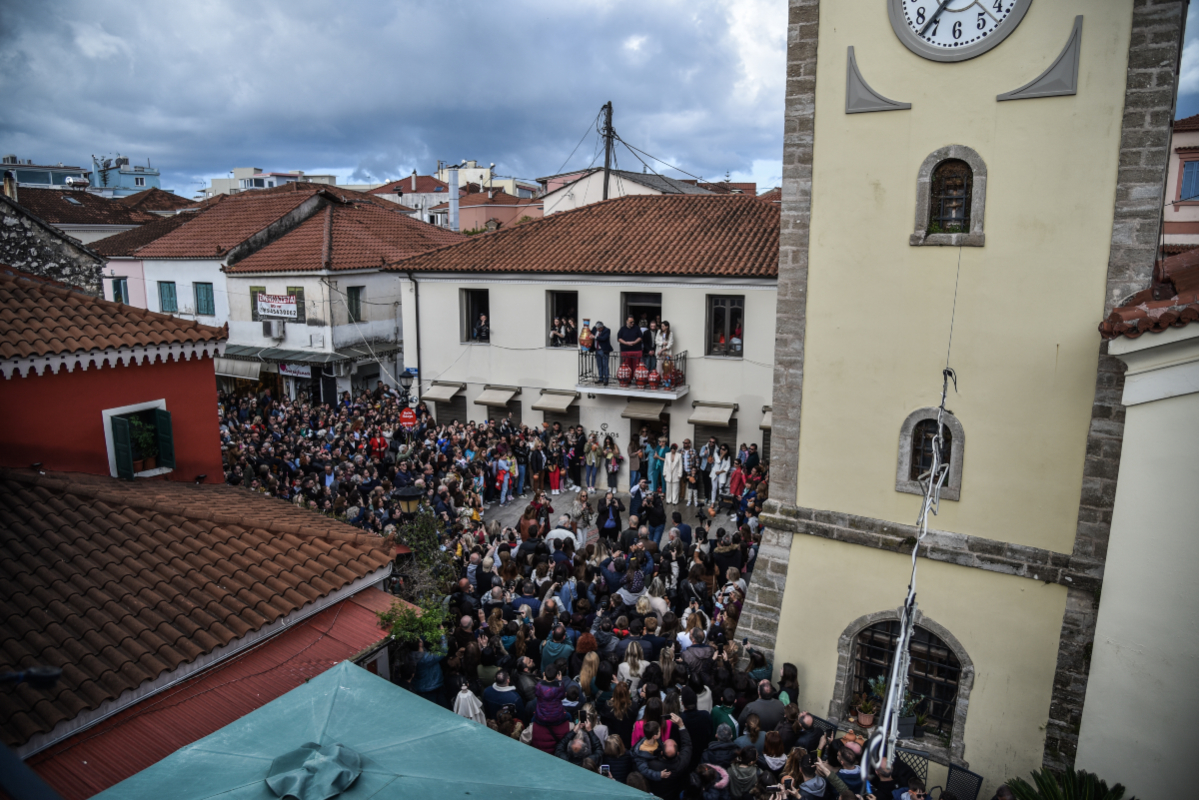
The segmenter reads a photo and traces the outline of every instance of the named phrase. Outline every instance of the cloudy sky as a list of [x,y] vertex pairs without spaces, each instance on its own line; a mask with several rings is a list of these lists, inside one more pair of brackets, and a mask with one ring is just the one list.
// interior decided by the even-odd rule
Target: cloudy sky
[[[498,174],[531,178],[556,172],[583,136],[588,134],[567,167],[585,167],[595,155],[594,119],[604,101],[614,102],[616,131],[629,143],[697,175],[757,181],[763,188],[780,183],[787,0],[553,0],[360,2],[356,0],[210,0],[188,3],[0,0],[0,151],[43,163],[90,164],[90,154],[120,154],[163,169],[163,187],[188,196],[235,166],[336,173],[343,184],[432,172],[438,159],[495,162]],[[642,169],[630,152],[620,149],[620,167]]]
[[[554,0],[364,2],[359,0],[209,0],[192,3],[0,0],[0,151],[43,163],[90,164],[90,154],[122,154],[163,169],[163,186],[187,196],[236,165],[337,174],[341,183],[376,181],[433,169],[438,159],[495,162],[497,174],[531,178],[589,164],[597,152],[593,122],[602,103],[613,100],[616,129],[628,142],[695,175],[757,181],[761,190],[780,183],[785,50],[786,0]],[[1189,25],[1178,116],[1199,113],[1199,28]],[[632,153],[618,151],[620,167],[641,169]]]

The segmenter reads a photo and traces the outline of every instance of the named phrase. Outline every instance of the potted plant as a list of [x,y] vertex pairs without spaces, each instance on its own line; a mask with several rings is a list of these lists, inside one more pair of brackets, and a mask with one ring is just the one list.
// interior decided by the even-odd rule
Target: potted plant
[[874,717],[878,708],[874,700],[868,697],[861,697],[857,704],[857,721],[860,726],[864,728],[869,728],[873,726],[874,722]]
[[899,712],[897,723],[899,737],[909,739],[914,738],[914,729],[917,721],[916,708],[924,700],[921,695],[913,695],[909,692],[905,692],[904,701]]
[[918,739],[922,739],[924,736],[925,728],[927,721],[927,714],[918,712],[915,716],[915,725],[913,731],[913,738]]
[[131,417],[130,422],[130,432],[136,455],[140,455],[140,459],[134,458],[134,471],[139,472],[156,468],[156,459],[158,452],[157,430],[155,426],[148,424],[138,417]]

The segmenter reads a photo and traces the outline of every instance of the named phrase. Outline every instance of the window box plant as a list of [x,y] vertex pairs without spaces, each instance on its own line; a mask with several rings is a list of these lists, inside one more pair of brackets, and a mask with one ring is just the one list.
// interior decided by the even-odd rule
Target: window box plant
[[139,417],[130,417],[130,434],[135,450],[134,471],[138,472],[155,469],[157,465],[158,445],[158,436],[156,426],[148,423]]
[[859,696],[857,704],[857,723],[863,728],[869,728],[873,726],[875,714],[877,713],[878,707],[874,700],[865,696]]

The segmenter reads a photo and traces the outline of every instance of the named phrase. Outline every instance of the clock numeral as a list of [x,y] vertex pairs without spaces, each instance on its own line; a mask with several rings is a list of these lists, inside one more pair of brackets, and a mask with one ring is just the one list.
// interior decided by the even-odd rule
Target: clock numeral
[[1001,14],[1003,13],[1002,4],[1002,0],[995,0],[993,7],[996,12]]
[[917,8],[916,16],[916,20],[918,25],[923,25],[925,21],[925,11],[924,7]]
[[977,30],[983,30],[986,26],[986,19],[987,15],[985,11],[980,10],[978,13],[977,24]]
[[938,18],[933,22],[933,26],[930,34],[932,37],[936,37],[939,26],[940,19]]
[[952,33],[955,40],[960,38],[962,30],[961,22],[959,20],[953,24]]

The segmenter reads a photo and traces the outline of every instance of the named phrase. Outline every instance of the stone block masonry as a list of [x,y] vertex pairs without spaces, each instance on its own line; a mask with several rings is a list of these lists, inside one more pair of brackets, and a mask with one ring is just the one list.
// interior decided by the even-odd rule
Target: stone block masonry
[[104,259],[78,242],[45,223],[5,197],[0,195],[0,263],[33,274],[58,281],[80,289],[94,296],[102,296],[102,271]]

